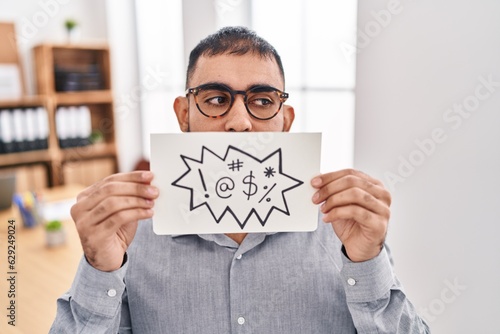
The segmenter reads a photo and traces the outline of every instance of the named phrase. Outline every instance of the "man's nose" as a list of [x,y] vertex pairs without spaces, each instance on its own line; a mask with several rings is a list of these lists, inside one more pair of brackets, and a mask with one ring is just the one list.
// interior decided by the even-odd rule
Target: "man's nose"
[[251,115],[247,111],[244,101],[244,96],[237,95],[233,104],[231,108],[226,117],[225,131],[240,132],[248,132],[252,130]]

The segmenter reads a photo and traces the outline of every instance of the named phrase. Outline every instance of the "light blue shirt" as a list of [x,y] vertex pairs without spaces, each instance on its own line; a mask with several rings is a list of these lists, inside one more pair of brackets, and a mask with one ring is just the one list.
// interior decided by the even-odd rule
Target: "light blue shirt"
[[97,271],[82,259],[71,289],[58,299],[58,312],[50,333],[133,333],[137,334],[188,333],[267,333],[305,334],[340,333],[429,333],[428,327],[416,313],[393,272],[387,247],[373,260],[354,264],[341,252],[342,246],[330,225],[321,222],[315,232],[275,233],[249,233],[240,245],[223,234],[207,235],[161,236],[153,234],[151,220],[140,222],[136,236],[127,253],[128,259],[119,270],[109,273]]

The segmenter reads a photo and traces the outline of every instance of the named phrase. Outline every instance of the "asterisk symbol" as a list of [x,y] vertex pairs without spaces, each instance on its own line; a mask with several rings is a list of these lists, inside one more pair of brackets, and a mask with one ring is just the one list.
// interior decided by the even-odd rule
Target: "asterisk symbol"
[[275,172],[274,168],[270,167],[269,167],[265,168],[265,169],[264,173],[266,177],[270,178],[271,176],[274,177]]

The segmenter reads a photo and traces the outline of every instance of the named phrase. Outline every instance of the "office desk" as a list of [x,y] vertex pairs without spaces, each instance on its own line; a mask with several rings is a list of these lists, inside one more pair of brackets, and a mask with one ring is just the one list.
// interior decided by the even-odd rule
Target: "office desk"
[[[0,211],[0,333],[47,334],[56,314],[56,299],[69,288],[73,279],[82,254],[79,238],[72,220],[63,221],[67,237],[66,244],[50,248],[46,246],[45,231],[41,225],[30,228],[23,228],[17,208]],[[15,243],[16,259],[15,267],[16,277],[15,300],[16,314],[15,327],[9,325],[8,308],[12,299],[7,297],[11,286],[8,280],[10,276],[8,264],[8,221],[11,217],[15,219]],[[82,190],[83,186],[65,186],[44,190],[42,194],[44,201],[52,201],[73,198]]]

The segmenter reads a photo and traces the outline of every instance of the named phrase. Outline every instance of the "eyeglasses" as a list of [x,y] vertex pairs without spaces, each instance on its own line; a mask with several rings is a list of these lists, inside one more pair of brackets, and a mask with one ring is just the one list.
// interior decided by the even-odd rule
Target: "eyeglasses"
[[289,94],[270,86],[256,86],[246,91],[237,90],[233,90],[222,84],[206,84],[193,88],[188,88],[185,95],[193,94],[198,109],[205,117],[216,118],[222,117],[228,113],[233,105],[236,94],[244,95],[244,103],[248,113],[255,118],[261,120],[267,120],[271,119],[277,115],[281,109],[282,104],[287,100]]

